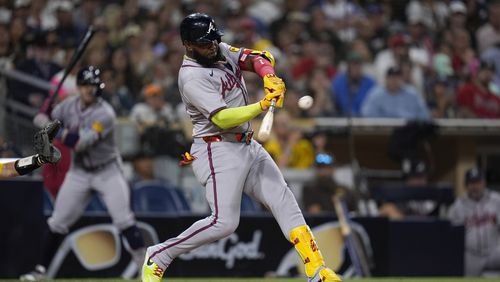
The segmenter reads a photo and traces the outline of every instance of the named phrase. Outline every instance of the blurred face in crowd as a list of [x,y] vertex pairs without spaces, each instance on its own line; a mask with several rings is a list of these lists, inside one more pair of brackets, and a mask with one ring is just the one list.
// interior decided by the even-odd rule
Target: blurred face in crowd
[[164,100],[162,95],[160,94],[162,93],[159,93],[157,94],[146,96],[145,101],[148,105],[156,111],[157,111],[161,110],[164,104]]
[[407,58],[408,56],[408,46],[405,44],[399,44],[395,46],[394,46],[392,50],[393,50],[394,54],[397,58]]
[[471,182],[466,185],[466,190],[468,197],[476,201],[479,201],[482,197],[486,188],[486,183],[484,179],[480,180]]
[[351,61],[353,62],[349,62],[348,69],[348,73],[350,78],[355,80],[361,78],[361,77],[363,73],[363,67],[361,62],[357,61]]
[[465,14],[464,13],[456,12],[454,13],[452,13],[450,17],[450,26],[456,28],[465,28],[467,19]]
[[500,3],[494,3],[489,6],[489,18],[488,16],[491,25],[496,29],[499,29],[500,27]]
[[494,73],[493,72],[491,69],[485,68],[483,68],[479,70],[477,74],[477,79],[479,83],[485,87],[488,87],[489,84],[493,78]]
[[153,158],[149,157],[141,157],[134,160],[134,168],[136,173],[144,180],[153,179],[154,177],[154,162]]
[[391,74],[386,76],[386,87],[389,93],[394,93],[398,91],[401,88],[403,80],[402,79],[402,75],[400,74]]

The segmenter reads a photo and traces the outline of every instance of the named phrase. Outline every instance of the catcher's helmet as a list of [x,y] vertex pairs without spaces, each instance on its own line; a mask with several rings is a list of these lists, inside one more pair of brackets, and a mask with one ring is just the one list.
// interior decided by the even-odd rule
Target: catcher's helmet
[[77,85],[91,85],[96,86],[96,90],[94,93],[95,96],[99,96],[102,92],[105,86],[100,77],[100,73],[101,73],[99,69],[95,67],[90,65],[82,68],[78,72],[76,81]]
[[224,33],[217,29],[214,19],[210,16],[206,14],[202,13],[194,13],[189,15],[183,19],[180,25],[180,32],[182,41],[185,41],[199,43],[208,43],[214,40],[221,41],[221,37]]

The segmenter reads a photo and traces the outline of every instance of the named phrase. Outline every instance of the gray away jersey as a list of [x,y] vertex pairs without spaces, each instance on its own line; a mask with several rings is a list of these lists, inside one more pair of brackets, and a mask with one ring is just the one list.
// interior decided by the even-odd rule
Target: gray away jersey
[[477,255],[487,255],[498,247],[500,243],[500,194],[493,191],[486,191],[484,196],[478,201],[471,200],[466,195],[456,200],[449,210],[449,218],[453,224],[464,224],[466,227],[465,241],[466,250]]
[[244,106],[248,104],[249,99],[246,87],[238,61],[242,51],[241,49],[232,47],[225,43],[219,43],[220,52],[226,57],[227,62],[219,63],[213,67],[204,67],[193,60],[185,56],[179,72],[178,83],[182,99],[193,124],[193,137],[199,137],[223,134],[224,133],[238,133],[251,130],[249,121],[239,126],[225,130],[223,130],[210,121],[211,117],[219,111],[225,108],[230,108]]
[[99,139],[89,146],[81,151],[74,151],[72,160],[74,164],[85,167],[92,168],[106,163],[118,157],[119,153],[114,141],[114,129],[116,116],[111,106],[101,98],[95,103],[82,111],[81,104],[79,96],[73,96],[66,99],[55,107],[51,115],[52,118],[61,120],[65,128],[73,132],[79,132],[80,136],[89,132],[89,130],[96,130],[101,131]]

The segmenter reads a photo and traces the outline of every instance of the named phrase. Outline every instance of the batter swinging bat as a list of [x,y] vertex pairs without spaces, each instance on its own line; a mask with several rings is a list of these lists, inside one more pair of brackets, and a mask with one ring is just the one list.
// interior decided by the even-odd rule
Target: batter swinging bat
[[[82,56],[88,44],[92,38],[95,32],[94,27],[90,25],[85,35],[75,51],[64,71],[63,75],[56,88],[53,95],[49,96],[49,105],[52,105],[54,101],[58,96],[58,94],[66,78],[78,61]],[[47,111],[52,107],[48,106]]]
[[259,141],[264,142],[268,140],[270,136],[272,127],[273,125],[274,113],[276,101],[277,100],[273,99],[269,108],[268,111],[264,117],[262,122],[257,136],[259,140]]

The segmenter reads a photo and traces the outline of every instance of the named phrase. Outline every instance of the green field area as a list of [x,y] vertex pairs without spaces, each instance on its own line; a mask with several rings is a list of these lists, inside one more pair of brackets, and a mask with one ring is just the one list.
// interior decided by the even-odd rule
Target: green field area
[[[458,277],[456,278],[381,278],[359,279],[347,279],[343,281],[374,282],[400,282],[398,281],[407,282],[451,282],[455,281],[464,282],[487,282],[491,281],[500,282],[500,278],[496,279],[463,278]],[[256,282],[260,281],[269,282],[304,282],[307,280],[298,278],[294,279],[270,279],[260,278],[246,279],[224,278],[219,278],[177,279],[171,278],[173,279],[163,279],[163,281],[168,282],[168,281],[175,282]],[[61,282],[97,282],[101,281],[106,282],[114,282],[135,281],[139,281],[137,280],[106,279],[60,279],[56,280],[48,280],[46,281]],[[1,281],[18,281],[16,280],[0,280]]]

